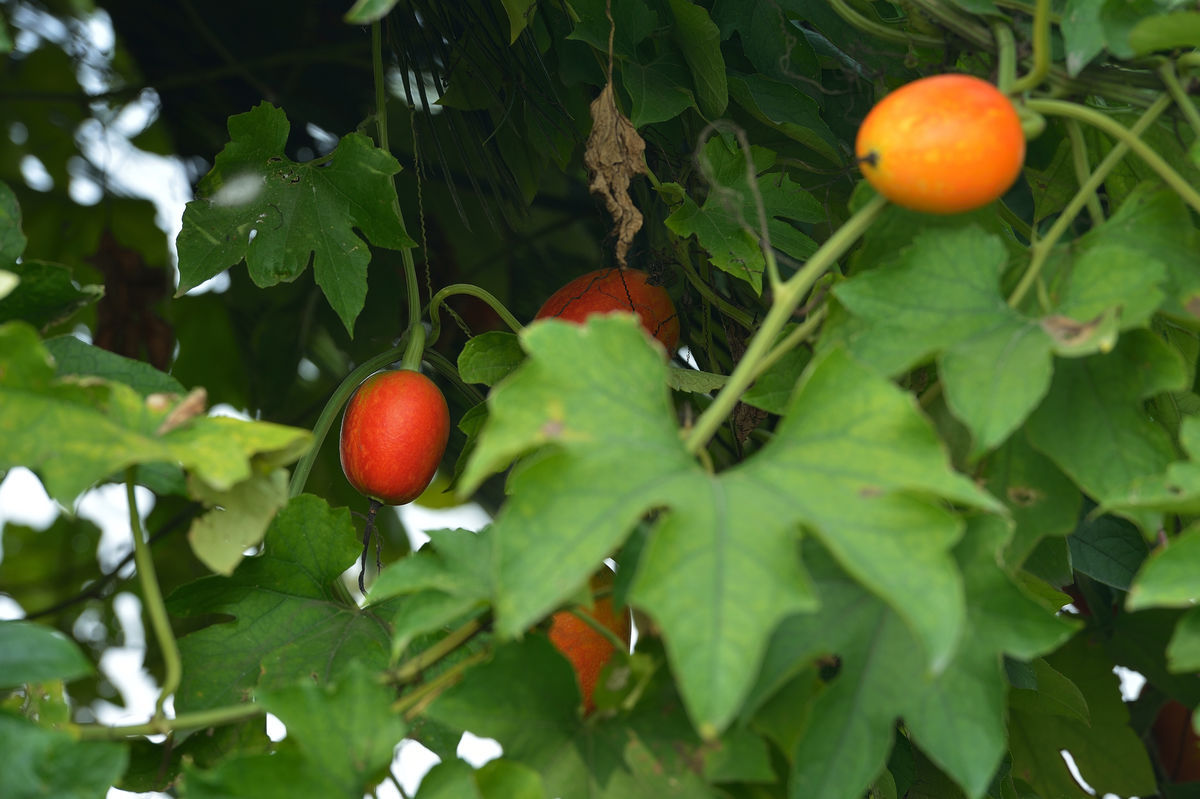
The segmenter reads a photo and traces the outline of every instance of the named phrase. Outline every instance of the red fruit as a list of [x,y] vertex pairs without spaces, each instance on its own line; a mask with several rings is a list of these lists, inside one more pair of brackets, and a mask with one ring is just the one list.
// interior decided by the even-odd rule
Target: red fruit
[[669,354],[675,352],[679,337],[679,320],[669,295],[662,287],[649,284],[647,273],[629,268],[607,268],[588,273],[569,282],[553,294],[536,314],[535,319],[553,317],[582,324],[589,315],[616,312],[635,312],[639,317],[643,328],[663,345]]
[[1192,726],[1192,711],[1184,705],[1170,699],[1160,710],[1153,725],[1153,735],[1161,765],[1172,783],[1179,783],[1200,781],[1200,742]]
[[362,382],[348,404],[342,422],[340,438],[340,457],[343,470],[350,483],[363,494],[391,505],[406,504],[419,496],[432,480],[447,444],[450,422],[446,401],[438,387],[421,373],[410,370],[392,370],[375,373]]
[[[564,654],[574,667],[583,698],[585,713],[590,713],[595,707],[593,695],[601,673],[616,651],[610,640],[573,613],[564,610],[553,614],[548,635],[551,642]],[[589,612],[601,625],[615,633],[628,646],[631,636],[631,621],[627,610],[615,612],[611,595],[596,600]],[[593,589],[612,584],[611,572],[605,572],[591,581]]]
[[916,80],[891,92],[871,109],[857,133],[856,150],[863,175],[878,192],[896,204],[917,211],[945,214],[964,212],[990,203],[1005,193],[1019,177],[1025,154],[1025,139],[1019,116],[1008,98],[988,82],[968,75],[946,74]]

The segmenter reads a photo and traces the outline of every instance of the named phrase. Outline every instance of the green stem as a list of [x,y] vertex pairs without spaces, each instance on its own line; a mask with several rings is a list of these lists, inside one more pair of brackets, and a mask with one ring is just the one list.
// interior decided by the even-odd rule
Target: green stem
[[780,359],[802,342],[808,339],[824,320],[827,314],[827,308],[823,306],[816,309],[800,324],[777,344],[762,360],[755,375],[755,379],[772,366]]
[[945,44],[942,39],[917,33],[903,32],[867,18],[851,7],[843,0],[828,0],[830,7],[847,23],[860,30],[883,40],[909,46],[940,48]]
[[[1081,187],[1087,184],[1090,177],[1090,170],[1087,146],[1085,142],[1080,124],[1075,120],[1067,120],[1066,127],[1072,150],[1072,159],[1077,181]],[[1104,212],[1096,192],[1092,191],[1086,197],[1088,211],[1094,226],[1100,226],[1104,221]]]
[[165,719],[163,706],[167,697],[176,691],[180,683],[182,670],[180,653],[172,631],[148,543],[144,540],[140,517],[136,504],[134,470],[131,466],[126,472],[126,489],[131,529],[134,543],[135,563],[147,612],[162,653],[165,668],[164,681],[155,707],[154,720]]
[[1200,112],[1179,80],[1174,63],[1166,60],[1160,67],[1158,71],[1168,92],[1187,120],[1196,135],[1200,136]]
[[685,241],[676,237],[677,261],[690,285],[706,300],[717,307],[722,314],[732,319],[745,329],[754,330],[754,322],[752,316],[719,295],[701,277],[696,271],[691,262],[690,255]]
[[[1144,147],[1138,137],[1171,105],[1171,98],[1164,93],[1139,119],[1130,129],[1126,130],[1117,124],[1124,135],[1102,160],[1061,213],[1045,236],[1031,246],[1032,255],[1029,266],[1008,300],[1009,307],[1018,307],[1037,279],[1053,247],[1074,221],[1088,200],[1131,148],[1129,142],[1133,141]],[[1039,100],[1034,102],[1041,104],[1054,102],[1058,105],[1072,106],[1071,104]],[[1106,117],[1100,117],[1106,122],[1111,122]]]
[[1000,202],[998,206],[999,213],[1002,219],[1007,223],[1018,233],[1019,233],[1029,242],[1033,242],[1033,230],[1029,223],[1021,218],[1004,203]]
[[434,349],[427,349],[424,354],[424,359],[439,373],[454,384],[456,388],[474,404],[484,401],[484,397],[478,389],[462,380],[454,364]]
[[420,674],[474,636],[484,627],[478,619],[474,619],[455,630],[442,639],[398,666],[388,674],[389,681],[401,684],[410,682],[417,678]]
[[481,300],[494,310],[514,333],[519,331],[524,327],[507,308],[493,295],[483,288],[470,284],[452,284],[442,288],[432,297],[427,307],[427,312],[431,322],[431,329],[428,339],[429,346],[439,339],[441,331],[440,309],[445,300],[451,296],[460,295],[466,295],[475,297]]
[[694,454],[702,450],[724,422],[759,372],[760,363],[775,346],[776,340],[794,311],[816,280],[836,262],[862,235],[886,205],[887,201],[880,195],[875,195],[829,238],[813,255],[803,268],[782,284],[775,294],[772,305],[747,349],[731,374],[728,381],[708,408],[698,418],[684,442],[686,449]]
[[1018,95],[1034,89],[1044,81],[1050,72],[1051,55],[1050,50],[1050,0],[1037,0],[1033,24],[1033,66],[1030,72],[1015,82],[1010,89],[1010,94]]
[[384,77],[382,54],[381,29],[381,22],[376,19],[371,25],[373,75],[375,94],[375,101],[376,123],[379,149],[390,153],[388,138],[386,85]]
[[998,21],[993,24],[993,34],[996,41],[998,58],[997,71],[997,88],[1004,94],[1008,95],[1012,94],[1012,87],[1016,81],[1016,49],[1014,36],[1010,28],[1004,23]]
[[263,715],[265,711],[261,706],[253,703],[218,708],[187,714],[181,714],[173,718],[158,718],[144,724],[114,727],[94,725],[81,725],[73,728],[72,732],[81,740],[119,740],[130,737],[167,734],[180,731],[202,729],[241,721]]
[[318,456],[325,438],[341,410],[350,397],[364,379],[385,366],[397,360],[404,354],[406,347],[402,344],[369,359],[348,374],[337,387],[322,411],[313,430],[313,441],[311,446],[294,468],[289,485],[289,497],[294,497],[302,492],[315,461]]
[[[1039,113],[1075,119],[1097,128],[1115,139],[1137,155],[1152,169],[1187,203],[1195,210],[1200,212],[1200,194],[1152,148],[1143,142],[1138,134],[1098,111],[1078,104],[1058,100],[1032,99],[1027,101],[1026,105]],[[1152,108],[1158,107],[1160,103],[1156,101]]]
[[459,680],[467,669],[491,657],[490,648],[474,654],[456,663],[430,682],[410,692],[392,704],[391,708],[394,713],[403,713],[406,720],[410,721],[420,714],[423,709],[445,690]]

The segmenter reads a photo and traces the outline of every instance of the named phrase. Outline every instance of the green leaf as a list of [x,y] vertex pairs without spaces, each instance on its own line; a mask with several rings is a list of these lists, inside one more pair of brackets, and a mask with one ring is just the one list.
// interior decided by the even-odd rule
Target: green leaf
[[669,6],[674,23],[671,27],[672,35],[690,69],[697,101],[701,112],[709,119],[715,118],[724,113],[728,100],[725,65],[720,46],[721,40],[720,31],[710,18],[707,10],[689,0],[668,0]]
[[1066,64],[1069,75],[1075,76],[1096,56],[1102,51],[1105,45],[1104,33],[1099,17],[1102,4],[1091,0],[1067,0],[1066,8],[1063,13],[1061,26],[1066,50]]
[[361,548],[346,509],[331,509],[317,497],[302,495],[292,500],[270,523],[261,554],[243,561],[230,577],[210,576],[176,589],[168,599],[168,609],[176,616],[194,617],[220,613],[234,620],[215,624],[182,637],[179,642],[183,663],[183,679],[175,701],[181,712],[235,704],[246,700],[253,689],[270,689],[290,682],[291,674],[308,674],[319,683],[333,679],[357,659],[369,668],[384,669],[389,659],[389,632],[377,616],[343,603],[333,585],[357,559]]
[[1200,581],[1197,577],[1200,572],[1200,526],[1193,525],[1151,554],[1146,560],[1129,591],[1125,606],[1131,611],[1154,607],[1192,607],[1200,597]]
[[576,0],[571,6],[578,18],[573,32],[566,38],[585,42],[603,54],[608,53],[610,31],[613,32],[613,51],[616,58],[636,61],[637,46],[653,33],[658,25],[658,14],[650,9],[644,0],[611,0],[611,19],[621,21],[615,25],[610,20],[608,12],[610,0]]
[[5,799],[35,799],[39,797],[54,797],[58,799],[92,799],[105,793],[118,779],[125,769],[128,761],[128,750],[125,744],[106,742],[85,742],[77,740],[67,732],[45,729],[17,716],[0,712],[0,773],[3,777]]
[[243,558],[246,551],[261,542],[269,524],[277,512],[288,501],[288,472],[283,469],[276,469],[268,473],[253,475],[225,490],[215,490],[199,479],[191,483],[191,495],[211,508],[206,513],[194,520],[188,532],[188,539],[194,553],[208,567],[219,574],[230,575]]
[[693,369],[671,366],[668,375],[668,385],[674,390],[692,393],[709,394],[717,392],[728,380],[727,376]]
[[510,44],[514,43],[530,22],[537,8],[537,0],[502,0],[506,12],[509,20],[510,34]]
[[264,102],[251,111],[229,118],[230,143],[217,155],[213,169],[201,183],[197,199],[187,204],[178,240],[180,275],[178,296],[244,259],[255,284],[263,288],[296,279],[312,261],[316,281],[350,334],[365,300],[367,266],[371,257],[367,242],[399,250],[416,245],[402,228],[392,176],[401,169],[394,157],[374,147],[366,137],[355,132],[344,136],[330,156],[299,165],[282,154],[290,126],[282,111]]
[[22,320],[44,330],[67,319],[79,309],[100,299],[105,291],[102,285],[79,285],[73,278],[71,269],[62,265],[36,260],[26,260],[5,267],[5,271],[14,275],[19,281],[12,291],[0,297],[0,323],[16,320]]
[[687,109],[696,105],[690,84],[687,64],[680,53],[674,50],[668,50],[646,64],[629,61],[622,65],[621,74],[623,84],[631,99],[630,121],[636,128],[673,119]]
[[42,625],[23,621],[2,621],[0,625],[0,688],[16,688],[23,684],[59,680],[68,681],[93,674],[94,668],[75,642],[58,631]]
[[[1127,495],[1136,480],[1162,472],[1174,457],[1174,447],[1163,429],[1144,415],[1139,402],[1160,392],[1182,388],[1185,375],[1179,355],[1150,332],[1137,330],[1122,337],[1112,352],[1059,362],[1047,397],[1029,419],[1028,430],[1031,443],[1049,457],[1085,491],[1104,506]],[[1150,514],[1124,511],[1146,530],[1155,526]]]
[[[815,242],[787,221],[816,222],[823,220],[825,211],[810,193],[781,173],[764,174],[756,178],[753,190],[746,175],[746,160],[738,145],[715,135],[707,141],[700,155],[706,174],[713,184],[702,208],[686,195],[681,195],[681,204],[666,221],[667,226],[681,237],[695,235],[715,266],[749,283],[757,291],[761,291],[762,275],[765,265],[758,238],[761,233],[754,191],[761,197],[767,218],[767,230],[772,246],[799,260],[804,260],[816,250]],[[775,153],[755,147],[752,153],[756,175],[775,162]],[[663,197],[671,202],[678,186],[664,185]]]
[[266,469],[292,462],[308,448],[311,437],[309,431],[261,422],[250,422],[224,417],[173,418],[176,408],[152,396],[144,398],[124,383],[73,377],[55,379],[53,362],[32,328],[19,322],[0,325],[0,432],[8,445],[0,455],[0,468],[23,465],[37,471],[51,496],[67,506],[86,488],[128,466],[163,462],[180,464],[215,490],[225,490],[250,477],[254,466]]
[[1097,581],[1121,590],[1129,590],[1133,577],[1145,559],[1148,551],[1145,540],[1135,527],[1125,520],[1107,514],[1092,518],[1085,519],[1068,539],[1072,563],[1075,569]]
[[494,385],[515,369],[525,358],[516,334],[500,331],[489,331],[468,339],[458,357],[457,363],[460,376],[465,383],[481,383],[489,386]]
[[330,776],[320,771],[305,757],[293,750],[286,750],[268,754],[236,755],[207,770],[202,770],[189,764],[185,765],[183,784],[189,799],[293,799],[298,796],[320,796],[325,797],[348,796]]
[[144,396],[155,393],[182,394],[187,393],[183,385],[172,376],[160,371],[147,363],[122,356],[84,342],[70,334],[44,340],[44,346],[55,361],[57,377],[62,377],[70,375],[98,377],[127,384]]
[[1005,562],[1014,568],[1024,563],[1042,539],[1067,536],[1076,527],[1083,496],[1069,479],[1048,458],[1032,448],[1024,432],[1018,432],[987,458],[983,465],[983,474],[988,491],[1003,501],[1015,523],[1015,529],[1004,556]]
[[486,606],[491,594],[491,575],[489,569],[491,550],[490,529],[479,533],[463,530],[429,530],[430,541],[418,551],[386,567],[369,589],[368,594],[372,606],[397,596],[407,596],[394,613],[392,653],[394,659],[404,652],[417,636],[436,631]]
[[350,24],[365,25],[379,20],[386,16],[399,0],[357,0],[354,4],[346,13],[343,19]]
[[946,670],[926,686],[917,686],[904,717],[913,737],[930,757],[972,797],[983,796],[1008,748],[1005,721],[1005,697],[1008,685],[1002,665],[1005,655],[1026,661],[1053,649],[1068,639],[1074,627],[1025,594],[998,565],[996,554],[1004,545],[1008,534],[1003,521],[996,517],[974,517],[955,552],[966,583],[967,619],[962,642]]
[[831,164],[842,165],[843,161],[838,138],[821,116],[821,108],[815,100],[791,84],[760,74],[743,74],[731,72],[729,79],[729,92],[734,101],[754,118],[814,151]]
[[15,194],[7,184],[0,180],[0,267],[10,270],[26,248],[27,240],[21,228],[21,209]]
[[477,770],[460,759],[451,759],[438,764],[422,778],[416,799],[545,799],[546,795],[541,778],[535,771],[519,763],[505,759],[492,760]]
[[295,681],[294,674],[276,676],[291,682],[258,691],[255,696],[269,712],[277,716],[287,728],[289,741],[303,754],[310,765],[338,784],[340,795],[358,795],[366,791],[390,765],[395,747],[405,735],[407,727],[402,716],[391,711],[390,703],[396,698],[394,690],[379,682],[373,674],[355,660],[336,677],[325,684],[315,684],[308,676]]
[[961,522],[932,497],[995,510],[1001,506],[951,469],[936,437],[907,394],[837,351],[809,365],[772,443],[743,464],[715,477],[704,472],[682,447],[668,395],[664,364],[630,318],[595,318],[582,327],[551,321],[530,327],[520,337],[531,357],[490,395],[488,423],[462,477],[463,492],[518,455],[540,446],[544,449],[517,466],[509,482],[510,497],[493,526],[496,629],[503,636],[516,636],[580,588],[602,559],[618,548],[640,516],[654,508],[668,507],[641,558],[631,598],[659,624],[688,709],[705,734],[714,734],[730,720],[749,686],[768,635],[784,615],[813,607],[813,598],[794,547],[801,524],[822,539],[849,572],[893,605],[920,635],[936,668],[944,664],[956,642],[963,614],[961,583],[948,551],[961,533]]
[[425,712],[428,718],[455,729],[467,729],[500,742],[506,758],[531,766],[541,775],[547,796],[585,796],[600,799],[653,799],[660,796],[682,799],[713,797],[713,793],[692,770],[702,751],[678,705],[677,700],[657,680],[630,713],[617,720],[586,723],[578,716],[579,688],[569,663],[542,635],[531,635],[520,641],[498,646],[491,660],[469,670],[460,682],[443,692]]
[[1200,12],[1179,11],[1167,14],[1159,14],[1142,18],[1128,33],[1128,43],[1136,56],[1160,50],[1171,50],[1179,48],[1194,48],[1200,44]]
[[1173,672],[1180,673],[1193,673],[1200,670],[1200,608],[1192,608],[1182,616],[1176,627],[1166,651],[1168,668]]

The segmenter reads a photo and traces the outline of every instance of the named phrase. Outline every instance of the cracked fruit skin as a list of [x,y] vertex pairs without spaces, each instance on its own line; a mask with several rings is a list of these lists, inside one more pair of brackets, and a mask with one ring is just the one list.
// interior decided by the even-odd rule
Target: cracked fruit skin
[[916,211],[939,214],[961,213],[986,205],[1003,195],[1019,177],[1025,157],[1025,139],[1019,116],[1009,99],[990,83],[968,75],[946,74],[916,80],[891,92],[869,111],[856,136],[856,153],[864,177],[883,196],[898,205]]
[[364,380],[349,401],[342,421],[339,450],[342,468],[349,482],[362,494],[392,505],[406,504],[420,495],[432,480],[447,444],[450,426],[448,407],[441,391],[431,380],[417,371],[401,369],[377,372]]
[[[575,671],[583,699],[585,714],[595,710],[593,695],[602,671],[616,651],[611,641],[573,613],[563,610],[552,615],[548,636],[550,641],[571,663]],[[596,600],[589,612],[601,625],[615,633],[617,637],[628,645],[631,637],[631,621],[627,610],[615,611],[610,595]],[[606,585],[611,585],[611,574],[606,578],[595,578],[592,583],[593,589]]]
[[582,324],[589,315],[623,311],[636,313],[644,329],[665,347],[668,355],[674,353],[679,340],[679,319],[669,295],[663,287],[649,284],[649,275],[643,271],[627,268],[606,268],[585,274],[567,283],[550,297],[536,314],[535,319],[556,318]]

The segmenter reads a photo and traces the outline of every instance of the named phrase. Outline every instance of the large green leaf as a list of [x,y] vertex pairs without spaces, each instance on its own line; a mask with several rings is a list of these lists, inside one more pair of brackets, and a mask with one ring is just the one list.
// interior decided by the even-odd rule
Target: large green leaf
[[709,119],[720,116],[725,110],[728,100],[725,64],[720,45],[721,35],[706,9],[690,0],[667,0],[674,23],[671,28],[674,39],[681,51],[690,69],[696,98],[701,112]]
[[347,509],[331,509],[317,497],[302,495],[292,500],[274,519],[264,541],[262,554],[243,561],[230,577],[209,576],[175,590],[168,600],[168,609],[177,616],[196,617],[221,613],[233,619],[183,636],[179,642],[183,660],[183,680],[176,696],[176,708],[191,711],[244,702],[255,688],[268,689],[290,684],[294,674],[306,674],[321,682],[330,681],[356,660],[371,668],[381,669],[388,663],[389,631],[376,612],[364,612],[340,599],[333,583],[356,561],[360,549]]
[[1035,320],[1009,308],[999,286],[1009,258],[1001,239],[972,227],[930,231],[918,235],[911,246],[888,261],[835,287],[835,297],[853,316],[834,329],[827,341],[843,343],[854,353],[888,374],[898,374],[935,355],[950,410],[973,432],[972,456],[978,456],[1004,441],[1034,409],[1049,389],[1053,370],[1052,353],[1074,356],[1111,349],[1117,329],[1144,325],[1163,297],[1156,285],[1165,278],[1165,268],[1132,250],[1113,245],[1090,249],[1076,259],[1053,314]]
[[1150,555],[1138,573],[1130,590],[1126,604],[1128,610],[1138,610],[1153,607],[1192,607],[1200,598],[1200,527],[1192,526]]
[[328,683],[316,685],[308,675],[296,678],[295,673],[275,675],[273,687],[257,691],[256,698],[268,711],[278,717],[287,728],[289,743],[305,756],[306,762],[338,784],[342,795],[357,795],[366,791],[391,764],[394,749],[404,736],[407,726],[402,716],[391,711],[390,704],[396,694],[359,663],[354,662]]
[[[1029,419],[1028,430],[1031,443],[1049,457],[1085,491],[1103,506],[1125,499],[1138,479],[1162,473],[1175,456],[1175,449],[1165,430],[1146,416],[1140,401],[1161,392],[1183,388],[1185,373],[1179,354],[1148,331],[1133,331],[1121,337],[1114,351],[1058,362],[1050,392]],[[1122,511],[1142,525],[1144,533],[1157,528],[1154,513],[1130,509]]]
[[180,279],[177,296],[245,259],[255,285],[266,287],[296,279],[312,262],[316,281],[350,334],[365,300],[367,267],[371,257],[367,243],[399,250],[416,245],[402,227],[392,176],[401,169],[394,157],[374,147],[363,134],[348,133],[329,156],[305,163],[294,163],[283,154],[290,126],[283,112],[265,103],[229,119],[230,142],[216,158],[213,168],[200,185],[197,199],[187,204],[178,240]]
[[81,742],[66,732],[43,728],[23,718],[0,711],[0,772],[6,799],[35,799],[39,797],[54,797],[58,799],[92,799],[103,794],[124,773],[129,755],[127,747],[119,742]]
[[[216,491],[226,491],[257,473],[292,462],[307,449],[311,436],[307,431],[264,422],[249,422],[226,417],[189,416],[203,409],[199,406],[185,413],[190,401],[142,395],[124,383],[71,376],[57,378],[53,361],[33,329],[19,322],[0,325],[0,433],[7,443],[0,455],[0,468],[24,465],[38,473],[51,496],[67,506],[86,488],[130,465],[158,463],[178,464]],[[147,387],[143,375],[135,375],[141,388]],[[114,365],[104,360],[106,370]]]
[[704,753],[673,696],[665,696],[661,679],[641,700],[634,711],[616,722],[585,723],[578,715],[579,688],[569,664],[542,635],[530,635],[522,641],[499,646],[491,660],[470,670],[459,683],[446,691],[427,709],[428,718],[456,729],[467,729],[500,742],[506,757],[531,766],[541,774],[548,796],[584,796],[599,799],[649,799],[671,797],[703,799],[714,795],[693,770],[694,764]]
[[22,621],[2,621],[0,625],[0,688],[14,688],[26,683],[59,680],[70,680],[92,674],[94,669],[77,644],[56,630],[35,623]]
[[581,587],[602,559],[617,549],[637,520],[652,509],[667,508],[642,555],[631,598],[659,623],[688,709],[705,735],[713,735],[730,720],[749,687],[770,631],[789,613],[813,609],[814,599],[794,547],[802,526],[819,536],[851,574],[888,601],[917,632],[933,665],[943,667],[957,642],[963,618],[962,586],[949,551],[961,533],[961,522],[934,497],[998,510],[1000,505],[952,470],[934,433],[907,395],[842,353],[832,352],[808,366],[772,443],[740,466],[716,477],[704,471],[682,447],[670,403],[662,357],[647,345],[630,318],[595,318],[582,328],[550,320],[530,326],[521,335],[530,358],[490,395],[490,418],[462,478],[463,491],[531,448],[543,447],[517,466],[509,482],[510,497],[492,529],[497,631],[506,637],[518,635]]

